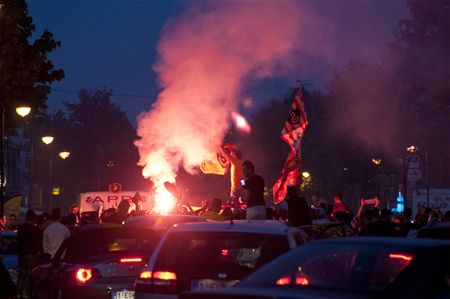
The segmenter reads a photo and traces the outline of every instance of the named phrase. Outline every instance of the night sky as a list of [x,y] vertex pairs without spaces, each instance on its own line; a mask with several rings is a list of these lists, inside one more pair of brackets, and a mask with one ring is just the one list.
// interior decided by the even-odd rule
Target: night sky
[[[184,1],[29,1],[29,12],[37,28],[36,33],[41,33],[43,29],[49,29],[62,44],[50,57],[57,68],[63,68],[66,75],[65,79],[52,85],[54,90],[50,96],[48,104],[52,111],[62,107],[61,102],[66,101],[72,102],[77,100],[76,92],[81,88],[94,89],[98,87],[105,87],[113,89],[113,101],[119,104],[134,124],[138,115],[141,111],[149,110],[158,93],[157,78],[151,67],[156,62],[156,49],[164,23],[183,12],[192,3]],[[313,88],[324,88],[333,71],[342,66],[351,59],[362,59],[375,60],[382,52],[386,43],[393,38],[393,32],[398,20],[409,16],[404,1],[353,1],[310,1],[306,2],[315,12],[323,17],[323,23],[328,25],[328,44],[334,46],[327,50],[328,58],[314,57],[314,52],[299,65],[297,74],[258,82],[248,87],[248,93],[258,101],[264,101],[283,93],[300,77]],[[253,3],[258,6],[258,0]],[[318,30],[317,35],[323,34]]]

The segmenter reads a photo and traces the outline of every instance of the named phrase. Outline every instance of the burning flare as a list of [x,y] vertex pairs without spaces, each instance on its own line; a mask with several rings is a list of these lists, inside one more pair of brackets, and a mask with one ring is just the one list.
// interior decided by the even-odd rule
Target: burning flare
[[232,111],[234,112],[231,113],[231,117],[236,127],[241,131],[246,133],[250,133],[251,131],[251,127],[246,118],[237,112]]

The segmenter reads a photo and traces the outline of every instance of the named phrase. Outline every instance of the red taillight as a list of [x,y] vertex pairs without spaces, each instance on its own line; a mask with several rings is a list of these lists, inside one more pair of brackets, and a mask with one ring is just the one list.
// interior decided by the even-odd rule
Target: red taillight
[[171,280],[176,280],[177,278],[176,274],[172,272],[166,271],[157,271],[153,273],[152,277],[155,279],[166,280],[166,281]]
[[139,277],[139,278],[144,280],[151,279],[152,277],[152,271],[144,270],[146,271],[141,272],[141,273]]
[[309,285],[309,282],[307,278],[305,277],[296,277],[295,281],[296,283],[296,285]]
[[288,276],[284,276],[286,277],[283,277],[277,280],[276,283],[278,285],[289,285],[291,282],[291,278]]
[[403,254],[391,253],[390,255],[389,253],[389,258],[393,259],[397,259],[409,262],[412,260],[413,256],[411,255]]
[[81,268],[76,271],[76,279],[80,282],[85,283],[90,280],[93,276],[92,273],[92,269],[86,268]]
[[154,279],[163,280],[165,281],[176,280],[177,278],[176,274],[172,272],[166,271],[157,271],[153,272],[148,270],[143,270],[145,271],[142,271],[139,277],[139,278],[143,280]]
[[140,263],[142,262],[142,258],[138,257],[132,257],[128,258],[121,258],[120,261],[122,263]]
[[[292,282],[292,280],[290,276],[284,276],[276,281],[276,284],[279,285],[290,285]],[[295,279],[295,284],[297,285],[301,285],[306,286],[304,285],[309,285],[309,282],[307,278],[303,276],[296,276]]]

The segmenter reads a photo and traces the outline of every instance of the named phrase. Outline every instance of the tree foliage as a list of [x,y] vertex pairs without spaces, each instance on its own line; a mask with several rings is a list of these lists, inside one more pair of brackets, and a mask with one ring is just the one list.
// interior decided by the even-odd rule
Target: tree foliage
[[46,104],[47,96],[50,91],[50,84],[56,80],[60,80],[64,77],[64,73],[62,69],[55,69],[53,64],[48,58],[48,54],[55,50],[61,44],[54,39],[52,33],[46,30],[38,37],[32,41],[35,26],[32,19],[28,14],[27,5],[24,0],[1,0],[0,19],[0,103],[4,105],[7,115],[7,126],[14,126],[11,120],[15,118],[8,116],[14,113],[14,107],[25,102],[36,110],[46,108]]
[[66,109],[57,113],[51,117],[49,127],[55,136],[54,153],[64,149],[71,151],[69,159],[63,161],[55,157],[57,163],[55,173],[57,177],[55,183],[59,183],[68,191],[64,194],[69,198],[63,198],[70,203],[74,202],[78,193],[98,190],[107,191],[109,183],[118,182],[123,184],[124,190],[135,190],[149,187],[147,182],[142,178],[141,169],[137,166],[138,156],[137,151],[133,144],[134,140],[137,138],[135,130],[124,113],[117,104],[110,101],[112,91],[108,89],[98,89],[94,91],[82,90],[78,94],[79,102],[73,103],[65,103]]

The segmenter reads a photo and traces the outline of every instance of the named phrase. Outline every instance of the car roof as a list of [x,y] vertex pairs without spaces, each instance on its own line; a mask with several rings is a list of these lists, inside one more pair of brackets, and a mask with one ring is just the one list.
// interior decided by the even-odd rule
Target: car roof
[[325,239],[317,241],[309,245],[353,245],[384,246],[388,248],[391,247],[407,247],[413,249],[421,249],[439,247],[450,247],[450,241],[444,240],[422,239],[409,239],[405,238],[385,237],[350,237],[346,238],[341,238]]
[[234,220],[230,221],[213,221],[193,223],[188,223],[178,224],[173,227],[171,231],[174,232],[190,232],[195,231],[218,232],[242,232],[267,234],[284,235],[293,228],[288,226],[285,222],[270,220]]
[[123,225],[133,225],[143,223],[147,223],[153,225],[156,221],[158,219],[164,218],[168,220],[174,221],[178,219],[179,220],[183,222],[187,222],[190,221],[195,222],[206,221],[206,219],[202,217],[190,215],[165,214],[155,214],[151,215],[144,215],[126,218]]
[[82,230],[72,235],[67,239],[73,242],[74,240],[85,239],[91,239],[93,240],[99,238],[106,237],[104,238],[124,235],[126,236],[135,237],[143,236],[147,237],[152,236],[156,238],[157,237],[157,233],[149,229],[141,228],[137,228],[115,227],[113,228],[97,228],[86,230]]

